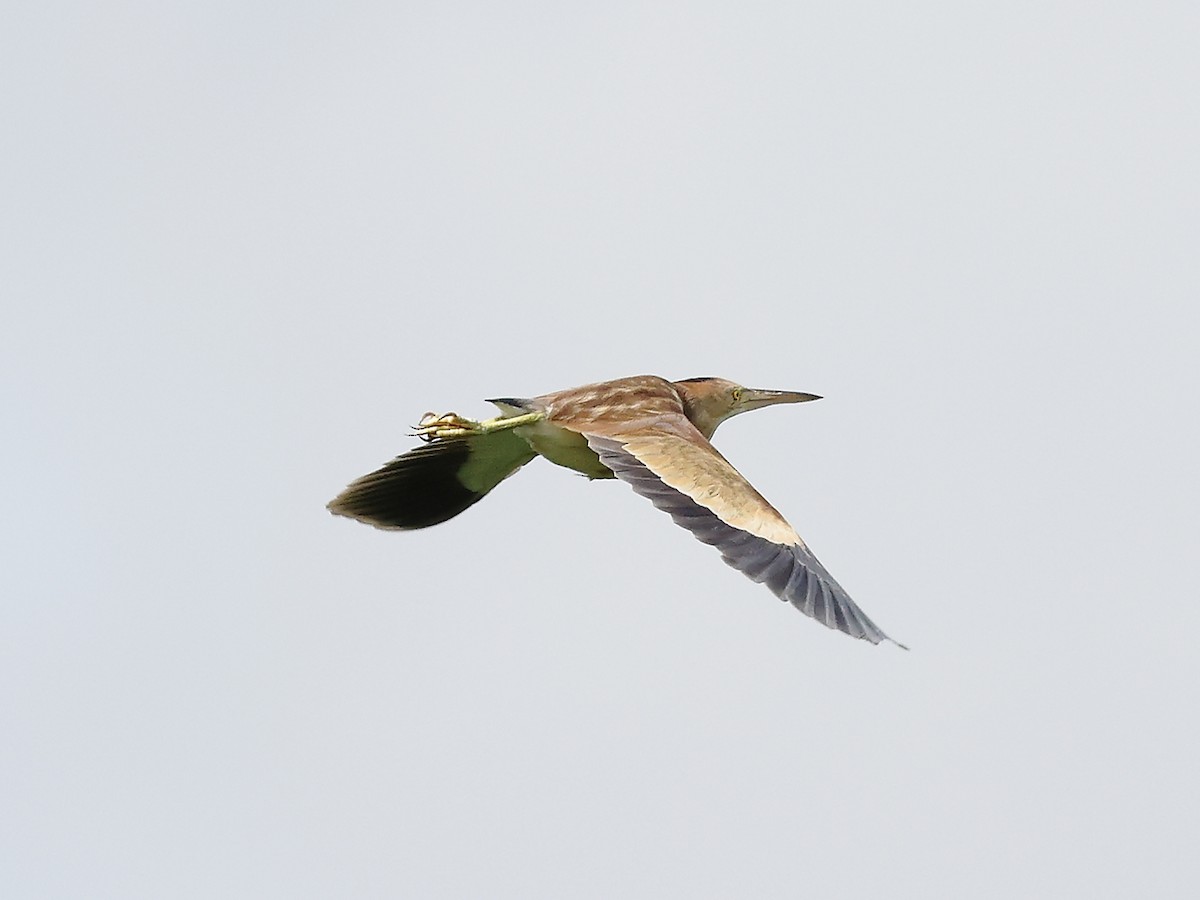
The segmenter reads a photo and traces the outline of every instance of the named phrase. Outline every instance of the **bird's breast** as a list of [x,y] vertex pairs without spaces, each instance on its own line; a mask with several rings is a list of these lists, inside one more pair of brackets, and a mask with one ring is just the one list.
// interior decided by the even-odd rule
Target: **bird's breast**
[[526,441],[533,450],[553,463],[581,473],[591,478],[615,478],[612,471],[600,461],[598,455],[588,446],[586,438],[582,434],[562,428],[543,419],[534,424],[514,429],[516,433]]

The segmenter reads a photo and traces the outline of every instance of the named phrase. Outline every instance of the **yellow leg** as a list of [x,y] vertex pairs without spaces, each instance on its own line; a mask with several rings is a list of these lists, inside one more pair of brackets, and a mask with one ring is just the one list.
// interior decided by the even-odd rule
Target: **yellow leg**
[[514,428],[534,423],[544,417],[540,411],[511,417],[498,417],[481,422],[450,413],[439,415],[428,411],[414,428],[414,434],[423,440],[428,441],[471,437]]

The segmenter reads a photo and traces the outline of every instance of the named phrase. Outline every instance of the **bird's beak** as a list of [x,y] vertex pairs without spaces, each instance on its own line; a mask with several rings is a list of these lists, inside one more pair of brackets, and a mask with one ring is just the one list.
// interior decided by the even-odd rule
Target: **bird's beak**
[[821,399],[819,395],[803,392],[752,389],[747,388],[742,390],[738,403],[738,411],[748,411],[772,405],[786,403],[798,403]]

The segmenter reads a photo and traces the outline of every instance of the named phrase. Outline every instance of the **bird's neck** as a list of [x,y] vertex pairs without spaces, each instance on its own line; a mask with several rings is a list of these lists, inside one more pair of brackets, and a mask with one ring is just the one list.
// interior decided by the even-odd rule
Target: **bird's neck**
[[679,395],[687,417],[707,439],[711,440],[716,428],[732,414],[728,407],[713,398],[706,397],[687,390],[685,386],[677,385]]

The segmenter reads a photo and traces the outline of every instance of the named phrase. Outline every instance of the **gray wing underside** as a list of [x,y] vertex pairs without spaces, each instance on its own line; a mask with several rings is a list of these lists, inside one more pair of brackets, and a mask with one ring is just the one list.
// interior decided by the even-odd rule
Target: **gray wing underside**
[[891,639],[871,621],[810,551],[802,545],[777,544],[729,525],[708,509],[666,484],[617,440],[589,435],[588,442],[604,464],[639,494],[649,499],[658,508],[670,514],[675,523],[689,530],[697,539],[718,549],[726,563],[758,583],[764,583],[780,598],[828,627],[875,644]]

